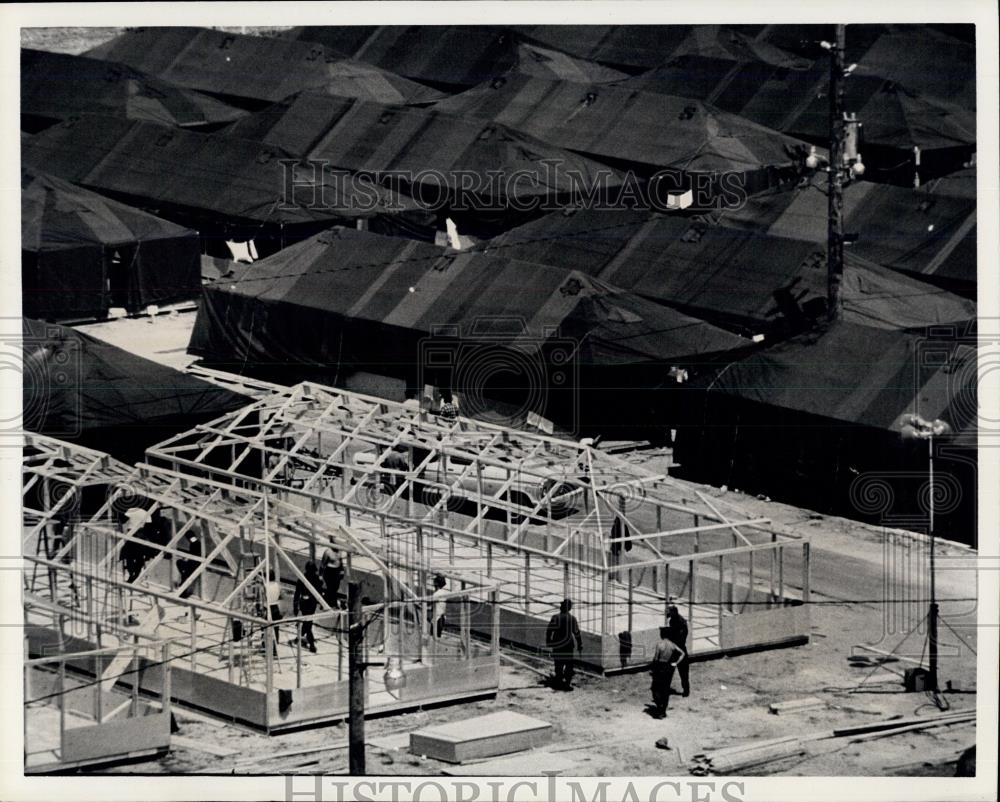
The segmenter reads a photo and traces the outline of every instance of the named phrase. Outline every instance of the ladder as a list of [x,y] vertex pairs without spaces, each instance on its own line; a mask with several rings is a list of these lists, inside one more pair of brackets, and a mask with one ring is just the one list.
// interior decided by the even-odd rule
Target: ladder
[[[240,551],[239,556],[236,585],[244,584],[239,599],[240,612],[254,617],[266,615],[266,599],[264,581],[260,573],[261,563],[260,555],[252,551]],[[247,686],[252,684],[257,665],[256,648],[254,642],[257,633],[253,624],[247,624],[241,619],[238,623],[243,629],[240,641],[239,658],[241,677]],[[230,619],[231,634],[237,619]],[[256,572],[252,580],[246,580]]]

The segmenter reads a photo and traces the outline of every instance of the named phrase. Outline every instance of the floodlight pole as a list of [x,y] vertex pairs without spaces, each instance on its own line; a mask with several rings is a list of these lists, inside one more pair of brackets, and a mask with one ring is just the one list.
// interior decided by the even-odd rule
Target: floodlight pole
[[845,26],[839,23],[835,28],[835,37],[830,50],[830,61],[831,67],[829,92],[831,136],[828,181],[828,281],[827,318],[830,323],[838,318],[843,270],[844,237],[843,232],[843,195],[845,132],[844,109],[844,68]]
[[930,578],[930,602],[928,618],[929,660],[929,679],[931,688],[935,695],[939,693],[938,674],[938,605],[936,599],[936,574],[935,551],[934,516],[934,483],[933,452],[934,434],[930,433],[928,437],[929,479],[929,516]]

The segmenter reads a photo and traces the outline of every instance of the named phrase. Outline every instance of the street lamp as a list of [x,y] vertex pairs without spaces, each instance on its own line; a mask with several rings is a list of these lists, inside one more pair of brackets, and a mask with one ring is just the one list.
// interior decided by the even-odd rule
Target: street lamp
[[952,429],[944,420],[927,421],[917,414],[905,414],[896,422],[903,439],[926,440],[928,444],[929,512],[928,528],[930,555],[930,603],[928,616],[929,666],[929,680],[935,696],[935,701],[940,708],[938,674],[938,606],[936,598],[934,512],[934,471],[933,464],[934,450],[933,446],[935,438],[947,435]]

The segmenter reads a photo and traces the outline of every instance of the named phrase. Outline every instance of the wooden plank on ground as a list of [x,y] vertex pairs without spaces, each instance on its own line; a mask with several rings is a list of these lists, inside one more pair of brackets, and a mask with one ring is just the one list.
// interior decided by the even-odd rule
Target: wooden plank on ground
[[818,697],[806,697],[799,699],[791,700],[784,702],[773,703],[769,705],[769,713],[776,714],[789,713],[826,706],[826,702]]

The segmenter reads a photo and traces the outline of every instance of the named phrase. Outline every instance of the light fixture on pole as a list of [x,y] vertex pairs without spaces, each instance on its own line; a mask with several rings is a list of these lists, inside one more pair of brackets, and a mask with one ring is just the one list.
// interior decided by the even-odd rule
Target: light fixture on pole
[[934,439],[945,436],[952,430],[944,420],[929,421],[916,414],[905,414],[896,423],[902,438],[907,439],[926,440],[928,444],[928,475],[929,483],[928,526],[930,561],[930,602],[928,614],[928,629],[929,681],[937,706],[943,709],[948,706],[941,701],[938,675],[938,621],[939,613],[936,595],[936,576],[934,520],[935,489],[934,480]]

